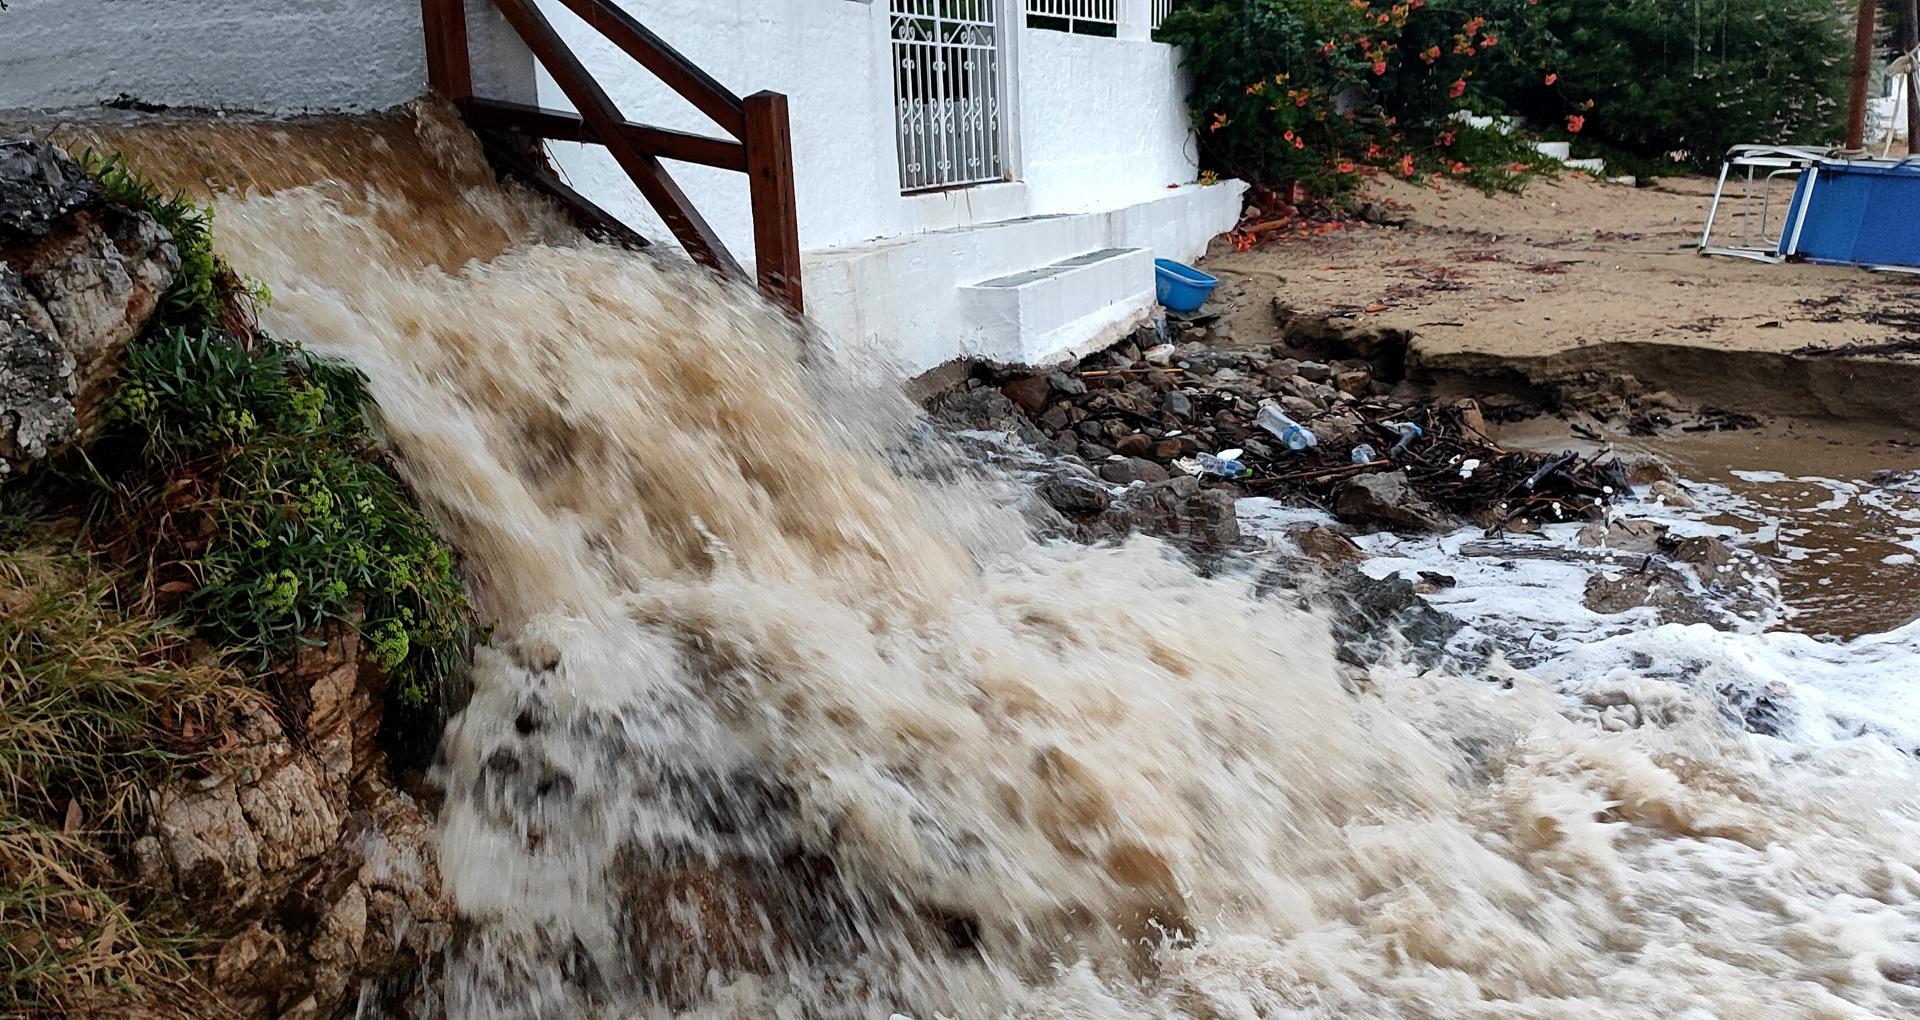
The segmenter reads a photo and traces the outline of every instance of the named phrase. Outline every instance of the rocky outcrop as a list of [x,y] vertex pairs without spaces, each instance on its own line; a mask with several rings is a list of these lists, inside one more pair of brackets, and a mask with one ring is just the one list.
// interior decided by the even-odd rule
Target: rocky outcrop
[[167,232],[151,216],[109,202],[75,162],[51,144],[24,138],[0,141],[0,479],[91,434],[127,343],[143,330],[179,271],[179,257]]
[[292,669],[278,677],[280,718],[263,703],[242,712],[227,741],[233,746],[208,773],[181,779],[154,794],[150,833],[135,843],[134,855],[143,885],[173,890],[204,930],[230,933],[213,957],[208,982],[237,1014],[253,1018],[349,1016],[367,984],[400,1006],[429,986],[435,962],[448,937],[452,915],[441,893],[430,822],[421,808],[389,784],[377,738],[382,702],[379,672],[362,662],[359,637],[342,627],[321,647],[303,649]]

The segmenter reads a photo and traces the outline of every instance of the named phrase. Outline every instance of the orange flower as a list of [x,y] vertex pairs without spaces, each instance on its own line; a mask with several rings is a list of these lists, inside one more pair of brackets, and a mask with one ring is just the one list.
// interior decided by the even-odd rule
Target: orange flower
[[1261,81],[1247,87],[1245,91],[1246,95],[1254,95],[1259,94],[1264,91],[1265,82]]
[[1385,60],[1376,60],[1372,66],[1373,73],[1377,76],[1383,76],[1387,69],[1387,64]]
[[1464,79],[1457,79],[1452,85],[1449,90],[1449,98],[1458,98],[1463,95],[1466,88],[1466,84]]
[[1399,165],[1399,172],[1404,176],[1410,178],[1414,176],[1414,168],[1412,154],[1402,155]]
[[1431,64],[1440,58],[1442,54],[1440,47],[1438,45],[1434,45],[1422,52],[1421,57],[1426,63]]
[[1285,132],[1283,137],[1288,141],[1293,141],[1295,137],[1295,131],[1289,130]]
[[1227,126],[1230,122],[1226,114],[1222,113],[1215,113],[1209,131],[1216,132]]
[[1341,161],[1336,166],[1337,172],[1344,174],[1349,174],[1354,172],[1356,167],[1354,163],[1350,161]]
[[1567,127],[1570,133],[1578,133],[1583,129],[1585,117],[1581,115],[1570,115],[1567,119]]
[[1498,41],[1497,37],[1489,33],[1483,36],[1480,43],[1482,48],[1490,48],[1496,45]]
[[1322,47],[1323,54],[1328,55],[1333,54],[1336,48],[1336,43],[1332,40],[1328,40]]
[[1459,175],[1469,172],[1470,168],[1468,165],[1462,162],[1455,161],[1451,165],[1449,169],[1452,174]]
[[1486,19],[1482,17],[1475,17],[1467,22],[1463,29],[1464,34],[1470,36],[1477,33],[1486,23]]
[[1453,131],[1450,130],[1441,132],[1438,138],[1438,146],[1445,147],[1453,145],[1455,141],[1455,135]]
[[1557,73],[1548,73],[1544,79],[1544,84],[1550,86],[1556,83],[1558,79]]

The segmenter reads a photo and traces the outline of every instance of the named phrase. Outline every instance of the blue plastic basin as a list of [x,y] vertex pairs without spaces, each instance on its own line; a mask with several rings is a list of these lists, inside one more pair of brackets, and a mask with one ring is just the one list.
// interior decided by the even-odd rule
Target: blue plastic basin
[[1157,300],[1169,310],[1181,313],[1190,313],[1199,309],[1218,285],[1217,279],[1201,271],[1169,259],[1155,259]]

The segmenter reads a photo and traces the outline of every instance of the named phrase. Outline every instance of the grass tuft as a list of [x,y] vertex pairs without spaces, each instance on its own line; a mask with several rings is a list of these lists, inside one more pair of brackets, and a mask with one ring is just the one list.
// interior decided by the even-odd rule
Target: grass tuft
[[258,696],[243,686],[239,675],[208,657],[191,655],[187,638],[162,622],[122,611],[108,576],[85,555],[37,545],[0,552],[0,964],[8,978],[0,987],[0,1015],[25,1017],[85,1015],[114,1003],[185,999],[194,934],[173,908],[117,878],[108,853],[134,830],[142,793],[156,774],[213,755],[222,724],[237,704]]

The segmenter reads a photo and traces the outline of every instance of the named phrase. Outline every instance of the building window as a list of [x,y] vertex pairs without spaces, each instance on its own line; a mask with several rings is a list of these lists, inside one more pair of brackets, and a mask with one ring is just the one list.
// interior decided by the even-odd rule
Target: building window
[[902,190],[909,193],[1005,180],[1006,164],[1002,131],[1001,74],[1003,47],[998,0],[889,0],[895,84],[899,165]]

